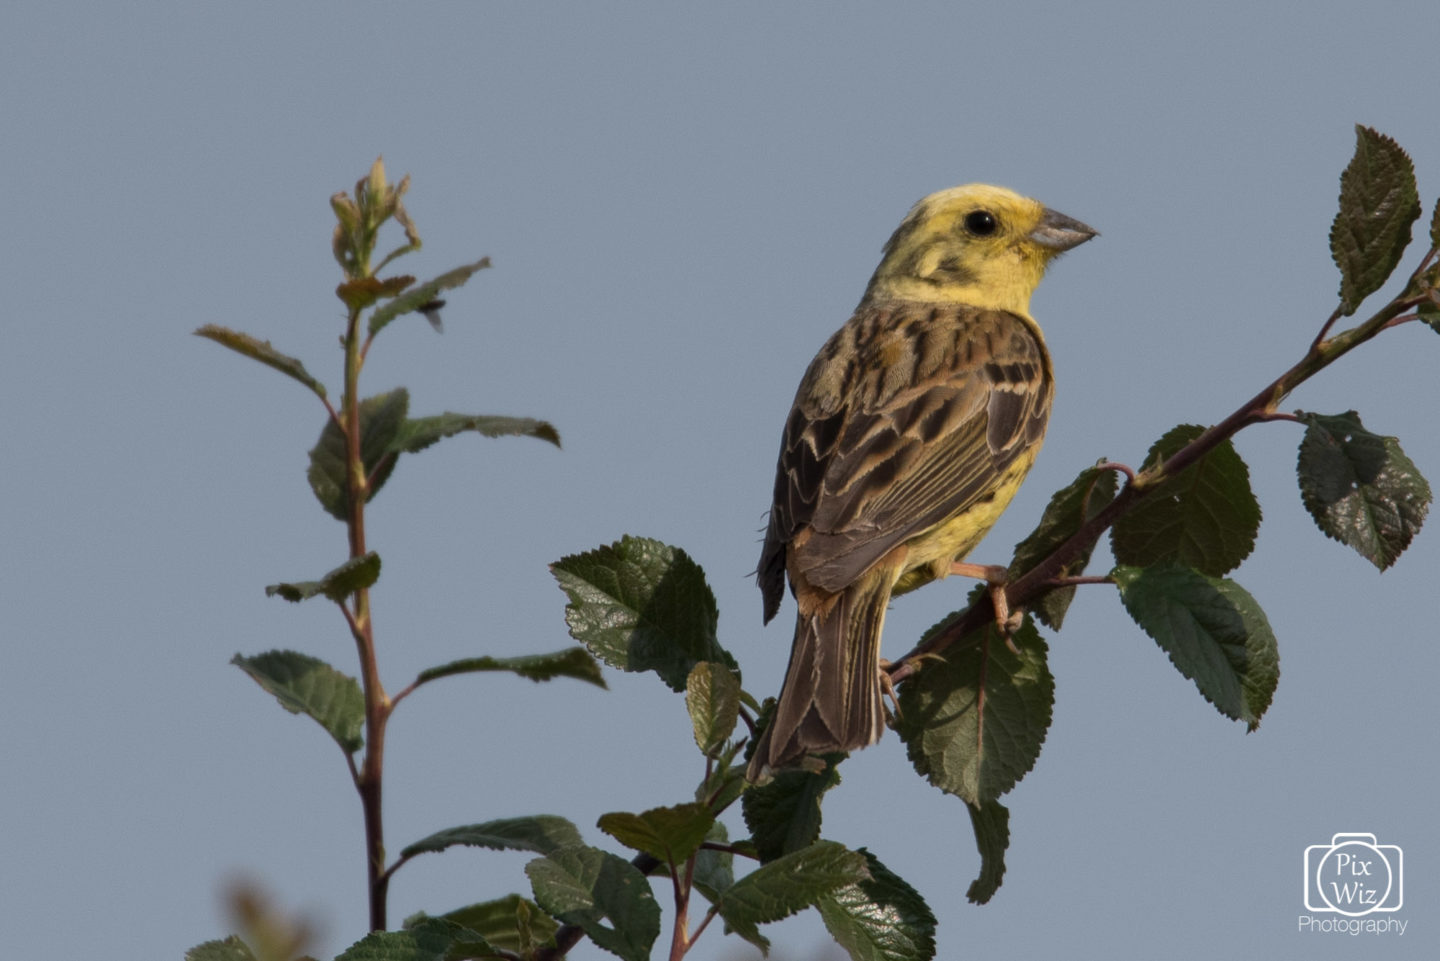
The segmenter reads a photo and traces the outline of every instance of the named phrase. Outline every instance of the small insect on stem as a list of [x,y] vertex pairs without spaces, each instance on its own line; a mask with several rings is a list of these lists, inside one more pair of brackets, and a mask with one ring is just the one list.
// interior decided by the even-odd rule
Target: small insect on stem
[[442,299],[434,299],[416,308],[416,310],[424,316],[436,332],[443,332],[443,324],[439,311],[446,305],[446,301]]

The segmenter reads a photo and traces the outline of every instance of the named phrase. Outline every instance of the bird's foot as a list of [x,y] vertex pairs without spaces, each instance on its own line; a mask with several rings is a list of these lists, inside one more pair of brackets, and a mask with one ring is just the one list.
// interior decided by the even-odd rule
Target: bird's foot
[[1011,652],[1019,655],[1020,651],[1013,641],[1013,634],[1023,623],[1023,609],[1011,611],[1005,589],[1008,583],[1008,568],[998,565],[988,565],[954,562],[951,566],[950,573],[986,581],[995,613],[997,627]]
[[894,685],[891,679],[890,671],[893,666],[893,663],[881,657],[878,664],[882,699],[882,704],[885,706],[888,721],[900,718],[900,709]]

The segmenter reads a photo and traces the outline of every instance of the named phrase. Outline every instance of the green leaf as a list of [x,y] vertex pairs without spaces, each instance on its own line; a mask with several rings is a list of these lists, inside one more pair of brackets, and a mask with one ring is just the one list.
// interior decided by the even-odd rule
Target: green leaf
[[[490,949],[507,951],[529,958],[529,951],[538,945],[552,944],[558,924],[531,901],[515,893],[500,899],[466,906],[437,916],[481,937]],[[429,915],[421,913],[406,919],[404,923],[407,929],[431,919]],[[477,955],[472,951],[451,951],[446,961],[457,961]],[[457,938],[459,948],[465,948],[469,943]],[[478,956],[486,957],[481,951]]]
[[[920,671],[901,686],[896,730],[907,745],[908,754],[915,769],[937,787],[974,805],[993,800],[1008,791],[1035,765],[1051,721],[1054,698],[1054,680],[1047,666],[1047,646],[1028,617],[1012,638],[1021,653],[1013,654],[993,623],[951,645],[938,660],[927,660]],[[927,636],[948,622],[949,618],[927,631]]]
[[[559,446],[559,435],[550,423],[535,419],[447,413],[438,416],[408,419],[408,392],[402,387],[392,391],[362,400],[360,406],[361,434],[361,457],[368,481],[367,500],[373,498],[389,477],[400,454],[420,451],[444,438],[466,431],[472,431],[491,437],[518,435],[537,437]],[[334,419],[327,421],[315,446],[310,452],[309,482],[322,506],[337,519],[347,520],[349,507],[345,435]]]
[[526,436],[542,439],[560,448],[560,438],[556,429],[549,422],[528,418],[447,413],[435,416],[406,420],[391,448],[397,452],[418,452],[441,440],[466,431],[474,431],[487,437]]
[[[1118,563],[1140,566],[1169,562],[1219,576],[1237,567],[1252,551],[1262,515],[1249,484],[1249,470],[1228,439],[1181,472],[1162,481],[1130,511],[1119,518],[1111,531],[1112,550]],[[1171,430],[1152,447],[1145,462],[1151,467],[1169,458],[1202,434],[1205,428],[1183,424]]]
[[308,715],[319,723],[349,755],[357,751],[363,746],[364,699],[358,682],[320,660],[294,651],[272,651],[249,658],[236,654],[232,661],[279,701],[282,707],[293,713]]
[[919,893],[907,883],[884,866],[873,854],[862,848],[857,852],[866,858],[870,879],[839,888],[819,900],[818,909],[828,931],[853,961],[928,961],[935,956],[935,917]]
[[400,857],[408,859],[422,853],[438,852],[457,845],[488,848],[494,850],[520,850],[549,855],[563,847],[582,844],[582,838],[573,824],[565,818],[551,815],[529,816],[494,820],[476,824],[450,828],[435,833],[404,848]]
[[322,595],[338,603],[343,602],[348,596],[377,582],[382,562],[377,554],[371,552],[359,558],[352,558],[328,573],[319,581],[284,583],[266,586],[266,596],[279,596],[288,601],[298,602]]
[[1367,127],[1356,125],[1357,142],[1355,153],[1341,176],[1339,210],[1330,230],[1330,245],[1333,259],[1341,271],[1340,300],[1341,315],[1353,315],[1363,300],[1382,286],[1395,268],[1411,238],[1411,226],[1422,213],[1411,160],[1394,140]]
[[275,350],[268,341],[261,341],[251,335],[215,325],[205,325],[194,331],[195,335],[207,338],[283,373],[304,385],[322,399],[326,398],[327,392],[323,384],[309,374],[301,361]]
[[439,678],[466,673],[487,672],[509,672],[536,682],[548,681],[560,677],[566,677],[593,684],[603,689],[607,687],[599,664],[584,647],[572,647],[549,654],[516,656],[500,658],[485,656],[463,659],[425,670],[417,676],[416,684],[425,683]]
[[[1072,483],[1052,496],[1036,529],[1017,545],[1009,570],[1011,580],[1019,578],[1055,551],[1115,498],[1117,485],[1115,472],[1092,467],[1082,471]],[[1029,603],[1028,607],[1045,625],[1059,631],[1076,589],[1072,586],[1054,589]],[[1056,577],[1069,577],[1081,575],[1089,562],[1093,549],[1093,544],[1056,572]]]
[[795,768],[778,771],[770,782],[752,787],[742,795],[742,813],[762,863],[769,863],[783,856],[806,848],[818,839],[822,821],[821,802],[825,793],[841,782],[837,764],[847,756],[843,751],[823,756],[827,766],[818,772]]
[[703,804],[692,802],[675,806],[653,808],[639,814],[616,812],[605,814],[598,819],[598,827],[628,847],[651,855],[663,863],[673,867],[682,864],[697,851],[715,822],[714,814]]
[[[734,884],[733,867],[734,855],[728,850],[719,850],[712,848],[703,848],[696,853],[692,880],[694,885],[711,903],[715,903]],[[706,841],[722,845],[728,844],[728,832],[723,822],[715,821],[707,834]]]
[[1431,488],[1394,437],[1377,435],[1365,430],[1356,411],[1334,416],[1301,413],[1307,429],[1300,445],[1297,470],[1303,503],[1323,533],[1355,550],[1382,571],[1396,561],[1422,525],[1431,502]]
[[428,919],[411,928],[399,931],[376,931],[369,934],[336,957],[335,961],[443,961],[455,940],[455,934],[450,923],[437,919]]
[[971,903],[984,904],[990,900],[1001,885],[1006,870],[1004,856],[1009,843],[1009,810],[997,801],[989,801],[980,805],[966,804],[970,816],[978,850],[981,857],[981,872],[967,891],[967,898]]
[[[405,423],[408,406],[408,392],[402,387],[360,401],[361,441],[361,458],[368,480],[366,502],[376,495],[393,470],[397,454],[393,446]],[[315,446],[309,453],[310,465],[308,476],[312,489],[326,511],[341,521],[347,520],[349,513],[349,492],[347,480],[345,435],[333,419],[327,421]]]
[[1278,649],[1275,637],[1258,603],[1235,582],[1186,568],[1168,566],[1139,569],[1119,565],[1110,574],[1119,587],[1122,602],[1134,620],[1163,648],[1179,671],[1194,682],[1202,695],[1227,717],[1244,722],[1253,731],[1270,704],[1279,678]]
[[484,257],[474,263],[460,266],[432,280],[415,287],[378,308],[371,314],[368,324],[369,335],[373,337],[392,321],[402,315],[417,311],[423,306],[436,299],[441,291],[456,288],[467,282],[474,273],[490,266],[490,257]]
[[492,944],[479,933],[468,927],[445,918],[437,919],[445,924],[451,938],[451,945],[444,956],[444,961],[477,961],[477,959],[489,959],[489,961],[508,961],[509,957],[499,948]]
[[[1420,319],[1433,330],[1440,332],[1440,261],[1431,265],[1417,280],[1408,293],[1416,294],[1423,293],[1425,297],[1416,305],[1416,312]],[[1437,211],[1440,211],[1440,203],[1437,203]]]
[[731,929],[753,943],[763,942],[756,925],[781,920],[817,903],[839,888],[860,883],[870,879],[866,857],[833,841],[818,841],[811,845],[770,862],[738,880],[723,894],[717,907],[720,915]]
[[727,665],[710,662],[698,662],[691,671],[686,682],[686,706],[691,718],[696,744],[704,755],[713,756],[723,747],[736,726],[740,702],[740,685],[735,675]]
[[[1401,296],[1405,298],[1416,298],[1417,302],[1415,310],[1420,319],[1436,332],[1440,332],[1440,262],[1432,262],[1426,269],[1413,276]],[[1440,248],[1440,199],[1437,199],[1429,227],[1429,238],[1432,252]]]
[[654,670],[674,691],[685,691],[689,671],[700,661],[718,662],[739,673],[733,657],[719,645],[716,633],[719,612],[702,570],[684,551],[650,539],[626,536],[618,543],[582,554],[569,556],[551,565],[552,573],[569,599],[565,617],[571,635],[609,665],[627,671]]
[[359,311],[370,306],[380,299],[396,297],[416,280],[413,276],[404,275],[382,279],[374,276],[356,277],[341,283],[336,290],[337,297],[353,311]]
[[185,961],[256,961],[255,957],[248,946],[237,936],[233,935],[223,940],[214,940],[203,943],[188,950],[185,955]]
[[577,925],[600,947],[628,961],[647,961],[652,946],[660,930],[660,911],[646,878],[630,863],[612,854],[582,845],[571,845],[528,863],[526,868],[537,902],[548,913],[566,923]]

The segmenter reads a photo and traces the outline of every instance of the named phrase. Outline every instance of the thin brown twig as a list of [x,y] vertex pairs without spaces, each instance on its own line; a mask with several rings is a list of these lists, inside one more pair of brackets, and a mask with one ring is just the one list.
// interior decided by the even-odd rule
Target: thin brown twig
[[1127,465],[1117,462],[1106,461],[1096,465],[1096,470],[1105,470],[1119,473],[1124,475],[1128,483],[1134,483],[1136,476],[1135,471]]
[[687,931],[690,888],[689,883],[694,861],[693,856],[688,862],[685,880],[680,878],[674,864],[670,869],[675,906],[675,916],[673,920],[671,946],[669,956],[670,961],[682,961],[691,944]]
[[707,912],[690,937],[691,945],[697,940],[718,912],[717,908],[711,907]]
[[[354,610],[344,606],[357,647],[364,701],[366,750],[355,784],[362,804],[365,837],[370,927],[373,932],[387,928],[388,875],[384,863],[383,796],[383,763],[386,725],[391,708],[379,676],[369,604],[368,589],[361,588],[353,596]],[[358,349],[360,311],[350,310],[345,340],[345,394],[343,400],[343,431],[346,444],[346,469],[348,506],[347,527],[351,559],[366,555],[365,508],[369,479],[365,473],[361,447],[361,428],[358,382],[363,360]]]
[[1310,350],[1312,352],[1319,350],[1325,339],[1326,335],[1336,322],[1344,315],[1342,307],[1337,307],[1334,311],[1322,326],[1311,345]]

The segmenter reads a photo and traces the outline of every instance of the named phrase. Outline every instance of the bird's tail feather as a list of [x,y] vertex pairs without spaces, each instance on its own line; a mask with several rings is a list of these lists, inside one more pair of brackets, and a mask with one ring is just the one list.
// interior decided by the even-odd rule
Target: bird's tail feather
[[884,712],[879,675],[880,640],[889,594],[883,585],[862,582],[845,590],[829,608],[798,616],[794,643],[779,701],[770,724],[762,734],[747,774],[754,781],[767,769],[776,770],[793,764],[806,755],[854,750],[875,743],[884,731]]

